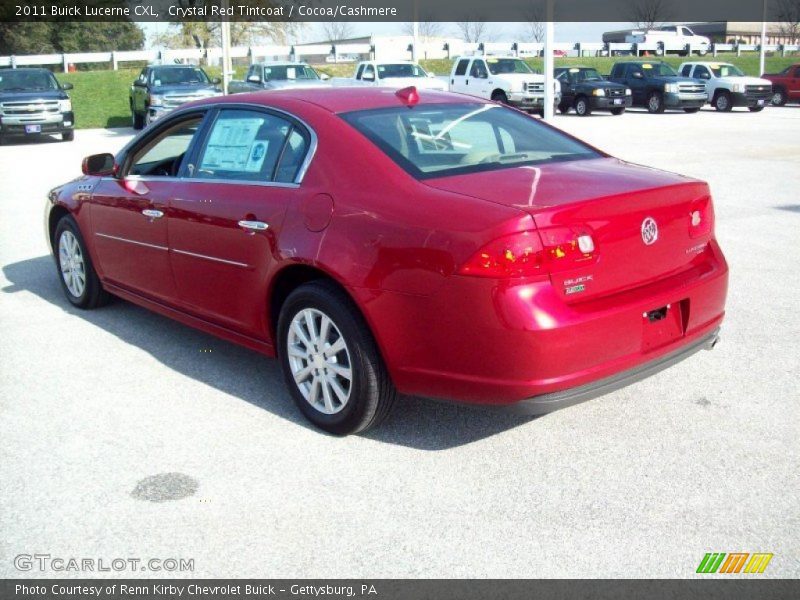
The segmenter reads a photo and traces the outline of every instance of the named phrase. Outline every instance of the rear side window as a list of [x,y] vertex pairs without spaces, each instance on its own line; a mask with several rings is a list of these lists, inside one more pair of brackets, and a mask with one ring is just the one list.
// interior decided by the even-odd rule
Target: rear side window
[[413,176],[419,179],[562,161],[595,158],[601,155],[589,147],[512,109],[491,104],[465,103],[452,104],[420,105],[411,110],[405,107],[395,107],[345,113],[342,117],[367,137],[399,165]]
[[194,173],[194,178],[262,182],[279,181],[288,182],[292,181],[305,155],[307,145],[302,134],[295,134],[295,125],[287,119],[265,112],[242,109],[231,109],[221,111],[211,128],[203,145],[198,154],[197,163]]
[[469,59],[463,59],[458,62],[455,72],[455,76],[463,76],[466,74],[468,63],[469,65]]

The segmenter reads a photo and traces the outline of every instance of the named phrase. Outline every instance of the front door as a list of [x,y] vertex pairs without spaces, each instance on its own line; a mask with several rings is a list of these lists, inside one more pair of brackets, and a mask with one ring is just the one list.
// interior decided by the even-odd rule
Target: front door
[[272,266],[286,209],[300,194],[298,175],[310,145],[310,132],[293,118],[264,109],[232,106],[220,108],[186,167],[187,177],[180,194],[175,194],[170,201],[169,219],[171,259],[180,300],[185,309],[206,319],[251,335],[265,332],[268,271]]

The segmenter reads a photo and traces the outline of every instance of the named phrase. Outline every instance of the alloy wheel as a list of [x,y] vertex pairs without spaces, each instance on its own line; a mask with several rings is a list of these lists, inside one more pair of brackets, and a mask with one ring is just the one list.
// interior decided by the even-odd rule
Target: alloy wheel
[[70,294],[76,298],[80,298],[83,294],[86,287],[86,270],[84,258],[78,240],[72,232],[68,230],[63,232],[59,240],[59,259],[63,280]]
[[347,404],[353,387],[353,371],[350,353],[347,343],[340,330],[330,317],[318,309],[307,308],[298,312],[292,320],[287,332],[287,350],[289,366],[296,385],[304,398],[314,409],[324,414],[331,415],[341,412]]
[[658,112],[660,108],[661,101],[659,96],[656,94],[652,94],[648,101],[648,107],[651,112]]

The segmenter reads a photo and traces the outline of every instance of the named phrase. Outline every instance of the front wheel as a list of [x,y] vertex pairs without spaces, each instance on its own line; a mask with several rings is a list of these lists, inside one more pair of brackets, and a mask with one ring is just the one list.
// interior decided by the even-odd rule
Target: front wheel
[[69,302],[78,308],[89,309],[98,307],[108,302],[108,294],[104,291],[96,273],[77,224],[71,216],[65,216],[59,222],[56,228],[54,239],[54,250],[56,254],[56,263],[63,290]]
[[771,102],[774,106],[784,106],[787,101],[787,95],[785,90],[779,88],[774,91]]
[[648,98],[648,102],[647,107],[649,112],[654,114],[658,113],[662,113],[665,111],[665,107],[662,95],[658,92],[652,92]]
[[396,398],[396,392],[366,323],[350,298],[331,282],[319,281],[303,285],[292,292],[281,308],[278,326],[278,352],[287,386],[295,403],[307,419],[320,428],[336,435],[346,435],[365,431],[379,424],[388,414]]
[[74,130],[69,130],[71,131],[66,131],[61,134],[62,141],[68,142],[69,141],[73,141],[74,139]]
[[732,110],[733,106],[729,92],[722,91],[716,96],[714,100],[714,106],[717,111],[722,112],[729,112]]
[[507,105],[509,102],[507,95],[502,91],[497,91],[491,95],[491,99],[492,101]]
[[575,111],[578,116],[587,116],[591,115],[592,111],[591,107],[587,98],[583,97],[578,97],[575,102]]

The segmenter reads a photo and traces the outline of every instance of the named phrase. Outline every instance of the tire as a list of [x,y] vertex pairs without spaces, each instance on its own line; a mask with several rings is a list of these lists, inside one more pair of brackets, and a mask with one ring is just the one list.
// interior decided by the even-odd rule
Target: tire
[[656,114],[665,112],[665,108],[662,95],[659,92],[655,91],[650,93],[648,97],[648,101],[647,105],[648,111],[652,114]]
[[704,49],[702,49],[698,51],[698,55],[701,56],[706,56],[708,53],[708,49],[707,47]]
[[74,130],[70,130],[70,131],[63,132],[61,135],[62,141],[66,142],[73,141],[74,139]]
[[562,114],[566,114],[568,113],[570,109],[569,105],[564,104],[560,104],[558,107],[559,112]]
[[0,136],[0,146],[3,146],[6,142],[6,138],[2,136]]
[[531,114],[534,114],[542,118],[544,118],[544,111],[543,109],[539,109],[531,112]]
[[143,116],[139,112],[132,111],[132,128],[135,130],[139,130],[143,129],[144,125],[144,120]]
[[611,114],[616,116],[624,114],[624,113],[626,109],[624,108],[614,108],[610,109]]
[[733,107],[732,103],[731,98],[729,93],[725,91],[720,91],[715,97],[713,103],[716,110],[720,112],[731,112]]
[[577,116],[590,116],[592,112],[591,106],[587,98],[583,96],[579,96],[575,101],[575,106],[574,106]]
[[502,91],[496,91],[492,94],[491,99],[492,101],[508,105],[509,101],[507,95]]
[[753,107],[748,107],[749,111],[755,113],[760,112],[765,108],[762,106],[751,106]]
[[[103,288],[94,268],[78,226],[72,216],[66,215],[58,222],[54,237],[54,253],[60,281],[66,297],[71,304],[82,309],[92,309],[106,304],[110,298]],[[68,266],[70,270],[65,276],[65,270]]]
[[696,113],[700,111],[700,107],[694,107],[690,108],[685,108],[683,109],[685,113],[692,114]]
[[[278,353],[287,386],[295,403],[306,418],[319,428],[337,435],[346,435],[363,432],[380,424],[390,412],[397,395],[368,326],[350,298],[335,285],[327,281],[316,281],[298,287],[288,297],[281,308],[277,330]],[[324,318],[330,319],[325,340],[319,341]],[[334,355],[327,355],[324,351],[340,344],[339,339],[345,345]],[[301,374],[303,378],[297,383],[296,374]],[[328,375],[324,380],[314,375]],[[316,352],[314,360],[307,356]],[[350,373],[350,380],[342,373]],[[328,365],[337,365],[336,371]]]
[[784,106],[787,101],[787,94],[785,89],[781,88],[776,88],[773,93],[772,97],[771,102],[774,106]]

